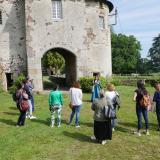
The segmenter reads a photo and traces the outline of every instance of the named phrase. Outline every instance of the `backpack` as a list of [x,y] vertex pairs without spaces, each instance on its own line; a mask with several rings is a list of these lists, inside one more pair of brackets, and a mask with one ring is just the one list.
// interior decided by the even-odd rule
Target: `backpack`
[[143,95],[142,99],[140,101],[140,105],[142,108],[146,108],[151,105],[150,96],[148,95]]
[[114,99],[113,100],[114,103],[113,103],[116,107],[117,105],[119,109],[120,108],[121,102],[119,94],[116,92],[115,93],[116,95]]
[[104,108],[104,115],[106,119],[110,119],[111,118],[112,119],[116,117],[116,113],[112,106],[105,105]]

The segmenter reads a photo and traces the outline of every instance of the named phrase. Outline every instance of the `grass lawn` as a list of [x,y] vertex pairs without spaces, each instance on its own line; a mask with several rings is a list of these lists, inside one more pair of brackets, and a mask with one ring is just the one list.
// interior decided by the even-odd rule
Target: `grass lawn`
[[[26,120],[26,126],[17,128],[16,123],[19,113],[10,95],[6,93],[1,93],[0,96],[0,160],[160,160],[160,132],[156,132],[157,124],[155,113],[149,113],[150,129],[150,137],[144,134],[140,137],[135,136],[133,132],[136,128],[137,122],[135,111],[135,105],[132,100],[134,87],[121,86],[116,88],[121,95],[122,101],[122,106],[118,114],[118,125],[115,132],[113,134],[113,140],[108,142],[105,146],[92,142],[89,137],[93,135],[93,122],[92,117],[93,113],[90,109],[90,104],[87,100],[91,99],[89,94],[84,94],[84,103],[81,112],[81,128],[75,128],[74,124],[70,126],[66,124],[69,118],[70,110],[68,106],[68,96],[64,95],[65,102],[62,113],[62,124],[61,128],[52,128],[49,126],[50,122],[50,113],[48,109],[48,95],[36,95],[35,97],[36,109],[34,115],[39,118],[36,120]],[[153,95],[153,89],[149,88],[150,91]]]

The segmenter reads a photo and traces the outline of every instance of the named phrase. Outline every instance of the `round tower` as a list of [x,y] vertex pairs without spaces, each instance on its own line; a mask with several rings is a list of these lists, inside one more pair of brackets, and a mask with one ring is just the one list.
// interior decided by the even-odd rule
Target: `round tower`
[[112,11],[113,7],[112,3],[106,0],[47,0],[43,1],[35,0],[27,0],[25,5],[26,25],[26,47],[27,51],[28,71],[29,76],[35,80],[35,90],[43,90],[42,81],[42,70],[41,59],[46,52],[50,50],[55,51],[61,54],[64,58],[66,62],[66,79],[67,83],[71,83],[81,77],[86,76],[93,76],[94,73],[99,73],[103,76],[111,76],[112,72],[111,55],[111,49],[110,28],[108,24],[108,14]]

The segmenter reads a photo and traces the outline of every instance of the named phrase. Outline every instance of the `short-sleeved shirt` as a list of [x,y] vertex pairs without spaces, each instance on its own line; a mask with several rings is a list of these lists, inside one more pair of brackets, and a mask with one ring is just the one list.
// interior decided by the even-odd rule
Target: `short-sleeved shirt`
[[143,97],[143,95],[147,95],[148,93],[148,92],[145,88],[143,89],[136,89],[135,91],[137,94],[136,99],[136,101],[138,104]]

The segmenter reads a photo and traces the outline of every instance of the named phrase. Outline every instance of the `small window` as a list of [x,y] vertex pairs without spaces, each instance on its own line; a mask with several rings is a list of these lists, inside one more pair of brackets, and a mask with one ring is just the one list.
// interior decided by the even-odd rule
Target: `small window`
[[2,11],[0,11],[0,24],[2,24]]
[[104,17],[103,16],[99,16],[99,28],[101,29],[105,29],[105,24]]
[[62,19],[62,1],[60,0],[52,0],[52,4],[53,16],[54,19]]

